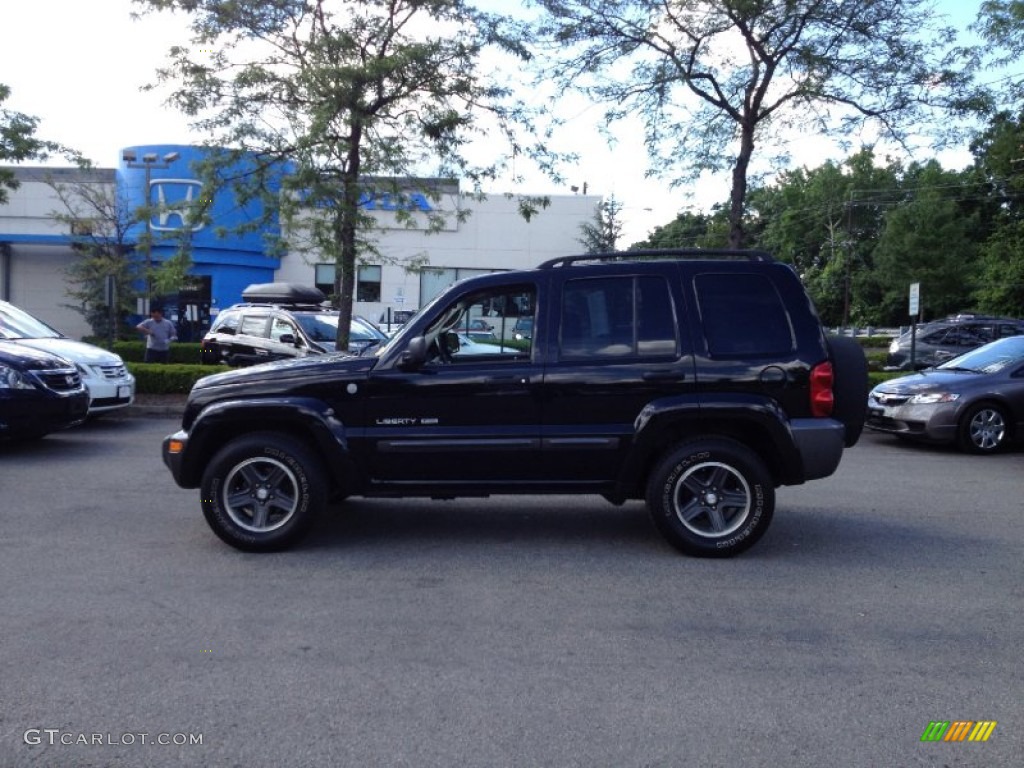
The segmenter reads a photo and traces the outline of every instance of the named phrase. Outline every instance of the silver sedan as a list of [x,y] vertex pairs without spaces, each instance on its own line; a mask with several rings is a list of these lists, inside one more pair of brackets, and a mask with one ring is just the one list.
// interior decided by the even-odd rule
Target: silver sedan
[[866,427],[876,431],[891,433],[904,438],[937,443],[955,443],[963,450],[975,453],[991,453],[1001,449],[1014,439],[1024,437],[1024,337],[1018,336],[998,340],[966,353],[936,367],[878,384],[869,394]]

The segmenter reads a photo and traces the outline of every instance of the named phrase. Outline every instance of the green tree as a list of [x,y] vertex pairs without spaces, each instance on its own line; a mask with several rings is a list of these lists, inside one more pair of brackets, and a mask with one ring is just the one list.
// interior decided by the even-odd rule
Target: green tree
[[992,314],[1019,317],[1024,316],[1024,221],[1017,220],[1006,224],[993,233],[980,247],[980,259],[981,271],[975,295],[979,309]]
[[931,318],[970,308],[971,296],[978,273],[977,215],[967,215],[960,204],[971,185],[964,185],[964,174],[943,170],[936,161],[910,167],[902,181],[908,197],[886,214],[884,229],[875,254],[875,279],[882,288],[878,311],[880,320],[887,323],[901,323],[907,319],[907,291],[911,283],[920,282],[923,316]]
[[[262,195],[267,212],[281,212],[296,249],[337,265],[333,299],[339,309],[338,346],[346,349],[358,262],[385,258],[374,245],[375,218],[366,211],[367,200],[386,194],[399,225],[443,226],[443,215],[415,209],[416,194],[440,200],[445,180],[468,179],[476,192],[499,171],[496,166],[469,163],[467,148],[473,137],[498,135],[510,140],[510,155],[531,154],[544,164],[546,155],[519,140],[517,130],[526,113],[511,102],[508,88],[486,73],[479,59],[491,44],[515,55],[525,52],[495,35],[493,20],[458,0],[134,0],[148,11],[181,10],[191,15],[192,45],[171,48],[171,65],[158,74],[160,80],[177,84],[171,100],[220,146],[231,150],[213,153],[202,173],[215,184],[232,183],[240,200]],[[292,170],[280,195],[272,188],[270,169],[286,163]],[[245,152],[258,161],[241,176],[229,176]],[[531,215],[543,201],[521,199],[523,215]]]
[[872,309],[877,302],[877,293],[868,277],[873,267],[873,256],[882,228],[885,212],[900,199],[899,182],[902,167],[893,159],[884,165],[877,163],[874,152],[866,147],[840,163],[828,162],[814,169],[802,168],[781,173],[772,185],[753,189],[750,198],[750,228],[758,230],[753,242],[797,269],[825,322],[830,325],[848,325],[851,321],[867,323],[873,321]]
[[[36,137],[38,118],[5,108],[2,104],[10,97],[11,89],[0,82],[0,163],[18,163],[31,160],[44,160],[52,153],[59,152],[72,159],[76,159],[77,155],[59,144]],[[17,188],[19,183],[10,169],[0,168],[0,204],[5,204],[8,200],[8,192]]]
[[727,217],[723,208],[719,207],[711,214],[683,211],[678,213],[675,219],[667,224],[655,228],[646,239],[632,245],[630,249],[695,248],[721,248],[726,246],[728,227]]
[[674,184],[696,179],[703,171],[732,170],[729,210],[729,245],[743,247],[748,183],[755,155],[785,163],[789,138],[811,130],[839,138],[869,126],[887,139],[906,145],[936,108],[961,108],[970,70],[944,60],[955,33],[939,26],[929,0],[716,0],[533,0],[546,12],[531,35],[556,58],[543,74],[561,87],[573,86],[609,106],[605,116],[609,122],[638,115],[645,125],[645,137],[654,172],[678,171]]
[[1014,70],[996,81],[1003,93],[1003,101],[1017,107],[1024,95],[1024,76],[1016,69],[1024,53],[1024,0],[986,0],[980,5],[976,21],[971,27],[982,39],[982,44],[970,50],[976,61],[990,73],[1010,66]]
[[577,240],[584,247],[584,252],[592,254],[614,252],[617,248],[618,239],[621,235],[623,224],[621,217],[623,206],[612,194],[607,200],[603,200],[597,206],[592,220],[580,225],[581,237]]
[[974,172],[988,193],[982,202],[985,219],[984,238],[980,248],[981,272],[975,296],[978,309],[995,314],[1024,315],[1024,114],[1016,115],[1003,111],[993,116],[985,130],[978,134],[970,147],[975,157]]
[[[62,206],[61,210],[51,212],[51,218],[65,225],[70,236],[77,256],[66,270],[69,285],[66,295],[75,300],[74,309],[83,315],[97,337],[112,339],[118,335],[126,316],[135,311],[136,292],[133,285],[140,276],[137,262],[133,257],[134,244],[129,238],[129,230],[139,220],[125,198],[117,192],[112,184],[102,178],[62,183],[50,175],[45,179]],[[107,283],[113,279],[113,301],[108,300]]]

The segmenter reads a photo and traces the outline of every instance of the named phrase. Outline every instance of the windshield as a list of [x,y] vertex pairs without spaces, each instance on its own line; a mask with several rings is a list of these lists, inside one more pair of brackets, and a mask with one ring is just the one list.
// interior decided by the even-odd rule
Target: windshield
[[991,343],[952,359],[940,365],[937,369],[954,370],[967,370],[988,373],[996,373],[1008,367],[1024,362],[1024,336],[1017,336],[999,340]]
[[0,338],[9,339],[56,338],[63,338],[64,335],[25,312],[11,305],[5,303],[0,305]]
[[323,314],[297,314],[296,318],[309,338],[315,342],[322,342],[335,343],[337,336],[338,314],[321,313]]

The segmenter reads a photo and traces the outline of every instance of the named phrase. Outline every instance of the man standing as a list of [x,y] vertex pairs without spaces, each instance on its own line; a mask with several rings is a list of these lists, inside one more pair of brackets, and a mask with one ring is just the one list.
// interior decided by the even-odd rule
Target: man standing
[[168,363],[170,343],[177,340],[176,329],[173,323],[169,320],[164,318],[162,308],[152,308],[150,318],[141,322],[136,326],[137,330],[146,335],[146,349],[144,361],[148,363]]

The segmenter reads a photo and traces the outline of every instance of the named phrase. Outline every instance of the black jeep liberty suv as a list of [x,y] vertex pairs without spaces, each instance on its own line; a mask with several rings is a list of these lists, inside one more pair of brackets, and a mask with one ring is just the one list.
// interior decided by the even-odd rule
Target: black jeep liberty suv
[[[773,516],[776,488],[831,475],[863,429],[868,371],[862,350],[850,339],[826,338],[814,308],[793,269],[760,252],[672,250],[577,256],[552,260],[531,271],[497,272],[456,283],[425,306],[392,339],[357,356],[338,354],[271,363],[205,377],[191,390],[181,430],[163,440],[163,458],[179,486],[200,489],[202,512],[215,533],[231,546],[250,551],[278,550],[297,542],[330,501],[350,496],[447,498],[496,494],[600,494],[613,503],[645,498],[654,523],[670,544],[690,555],[720,557],[745,551],[765,533]],[[494,339],[481,343],[466,332],[480,318],[493,329]],[[512,330],[530,325],[532,334]]]

